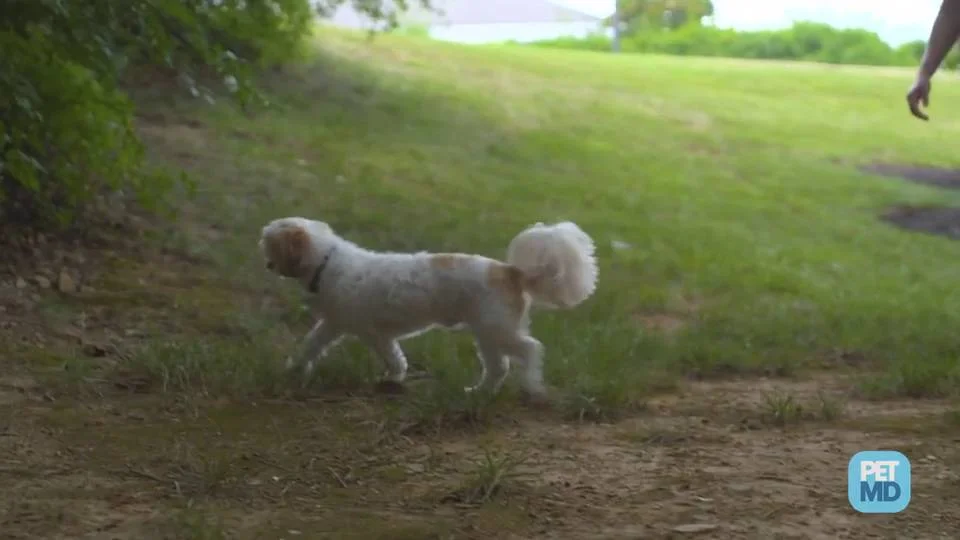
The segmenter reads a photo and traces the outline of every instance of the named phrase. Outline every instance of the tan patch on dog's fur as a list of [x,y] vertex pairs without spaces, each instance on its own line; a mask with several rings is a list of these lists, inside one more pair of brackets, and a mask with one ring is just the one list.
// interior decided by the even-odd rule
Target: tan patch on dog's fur
[[299,263],[306,251],[310,241],[309,234],[302,228],[298,227],[289,231],[284,234],[287,247],[287,253],[290,260]]
[[294,277],[309,247],[310,239],[309,233],[301,227],[294,227],[281,230],[275,237],[266,239],[269,256],[271,261],[282,275]]
[[526,310],[526,299],[524,293],[524,276],[521,270],[511,265],[499,263],[495,263],[488,266],[487,277],[487,283],[490,288],[499,292],[506,303],[516,315],[520,315]]
[[464,265],[471,259],[471,256],[462,254],[435,254],[430,257],[430,264],[433,268],[438,269],[451,270]]

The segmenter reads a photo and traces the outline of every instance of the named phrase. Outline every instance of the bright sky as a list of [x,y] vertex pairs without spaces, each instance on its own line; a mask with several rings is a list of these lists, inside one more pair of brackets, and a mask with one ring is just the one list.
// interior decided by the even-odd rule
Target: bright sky
[[[875,31],[884,39],[894,45],[916,39],[926,40],[940,4],[939,0],[713,0],[716,14],[715,23],[718,27],[742,29],[770,29],[789,26],[795,20],[809,20],[826,23],[839,27],[859,27]],[[559,4],[565,4],[585,12],[603,16],[612,12],[615,0],[553,0]]]

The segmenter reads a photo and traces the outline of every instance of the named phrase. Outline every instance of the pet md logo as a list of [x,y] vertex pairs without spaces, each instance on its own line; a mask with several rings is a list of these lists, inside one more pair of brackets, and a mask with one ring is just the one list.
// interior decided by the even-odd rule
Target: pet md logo
[[862,451],[852,457],[848,466],[848,499],[854,509],[862,513],[898,513],[908,506],[911,496],[911,469],[909,460],[902,453],[894,451]]

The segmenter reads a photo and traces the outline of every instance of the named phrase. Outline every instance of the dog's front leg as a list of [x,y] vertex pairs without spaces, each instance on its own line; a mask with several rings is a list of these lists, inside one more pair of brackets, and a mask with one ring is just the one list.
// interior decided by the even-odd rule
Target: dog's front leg
[[369,344],[386,365],[387,373],[385,380],[394,383],[400,384],[405,380],[408,364],[404,354],[397,340],[382,338],[368,340]]
[[300,352],[294,357],[289,357],[285,363],[288,370],[300,366],[304,366],[304,373],[308,374],[312,372],[317,361],[322,360],[331,347],[342,337],[342,333],[334,326],[328,322],[320,320],[305,337],[302,343]]

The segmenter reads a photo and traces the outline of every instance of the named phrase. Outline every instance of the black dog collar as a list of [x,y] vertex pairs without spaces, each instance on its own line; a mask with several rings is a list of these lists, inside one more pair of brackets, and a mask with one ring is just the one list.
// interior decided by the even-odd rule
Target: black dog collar
[[307,290],[314,295],[318,292],[321,276],[336,248],[333,248],[316,269],[308,284]]

